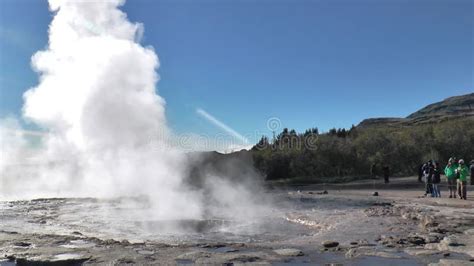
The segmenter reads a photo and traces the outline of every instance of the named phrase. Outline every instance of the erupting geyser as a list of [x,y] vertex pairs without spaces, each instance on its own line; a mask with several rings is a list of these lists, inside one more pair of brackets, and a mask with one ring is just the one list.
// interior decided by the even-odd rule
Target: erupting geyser
[[[153,217],[164,219],[200,219],[204,212],[202,191],[192,190],[183,184],[183,178],[186,174],[186,163],[183,154],[169,145],[170,132],[167,127],[164,111],[165,102],[156,92],[155,87],[158,77],[156,70],[159,65],[158,58],[152,47],[144,47],[139,43],[143,30],[142,25],[128,21],[125,13],[118,9],[126,1],[120,0],[97,1],[49,0],[50,8],[55,14],[49,29],[49,43],[47,49],[36,53],[32,58],[32,67],[40,76],[39,84],[24,93],[23,115],[26,121],[30,121],[42,128],[44,133],[40,146],[32,150],[25,141],[21,130],[12,125],[7,131],[5,122],[0,132],[2,140],[1,194],[16,198],[35,197],[80,196],[104,197],[125,196],[147,196],[150,200]],[[241,197],[245,191],[232,189],[222,180],[206,188],[206,197],[210,195],[225,205]]]

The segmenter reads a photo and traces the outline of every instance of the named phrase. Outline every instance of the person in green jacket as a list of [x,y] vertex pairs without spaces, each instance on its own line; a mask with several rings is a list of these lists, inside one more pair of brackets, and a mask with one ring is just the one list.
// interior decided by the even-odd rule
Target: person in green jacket
[[445,175],[447,178],[448,187],[450,195],[449,198],[456,198],[456,169],[457,169],[455,165],[454,166],[454,162],[453,158],[450,158],[447,165],[444,170]]
[[460,197],[462,199],[466,200],[467,198],[467,189],[466,191],[467,185],[467,177],[469,173],[468,168],[464,163],[464,160],[462,159],[459,160],[459,165],[456,172],[457,172],[459,177],[458,181],[457,185],[458,184],[457,190]]

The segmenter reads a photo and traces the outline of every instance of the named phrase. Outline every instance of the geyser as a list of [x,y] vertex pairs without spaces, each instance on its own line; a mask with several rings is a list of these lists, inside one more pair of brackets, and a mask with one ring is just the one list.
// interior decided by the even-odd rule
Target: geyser
[[18,125],[10,125],[7,131],[5,122],[0,132],[2,139],[1,194],[10,198],[78,196],[99,197],[134,196],[146,196],[150,203],[149,219],[201,219],[204,214],[220,214],[219,208],[210,211],[209,202],[214,202],[232,216],[235,211],[248,214],[254,210],[250,194],[241,186],[235,186],[217,177],[209,177],[206,188],[198,190],[189,188],[183,181],[187,171],[185,155],[168,144],[172,134],[166,125],[164,100],[156,93],[158,58],[152,47],[143,47],[139,42],[144,29],[141,24],[130,22],[119,8],[126,1],[118,0],[99,1],[49,0],[50,8],[55,14],[49,29],[49,43],[47,49],[36,53],[32,58],[32,67],[40,75],[39,84],[24,93],[23,117],[43,129],[41,145],[33,149],[28,144]]

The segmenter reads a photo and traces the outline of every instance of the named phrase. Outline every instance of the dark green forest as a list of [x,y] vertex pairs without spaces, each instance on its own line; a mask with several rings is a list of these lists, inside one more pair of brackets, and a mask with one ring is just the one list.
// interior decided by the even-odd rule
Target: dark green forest
[[451,157],[463,158],[468,162],[474,159],[474,119],[468,117],[427,124],[415,124],[407,126],[388,126],[383,125],[363,127],[359,126],[348,129],[332,129],[328,132],[320,133],[316,127],[299,133],[294,130],[285,129],[272,140],[265,136],[251,149],[254,163],[259,172],[265,176],[267,180],[279,180],[283,179],[298,180],[317,183],[334,181],[339,177],[352,177],[365,178],[371,175],[371,165],[376,164],[378,169],[385,165],[390,166],[391,176],[402,176],[415,175],[420,164],[430,159],[438,161],[443,165]]

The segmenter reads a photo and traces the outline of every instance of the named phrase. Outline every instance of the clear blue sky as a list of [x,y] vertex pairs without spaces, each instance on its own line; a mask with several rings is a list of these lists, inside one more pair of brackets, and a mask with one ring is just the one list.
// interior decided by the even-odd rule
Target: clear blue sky
[[[301,130],[316,126],[323,130],[335,127],[349,127],[367,117],[394,116],[405,116],[430,103],[455,95],[465,94],[474,91],[474,42],[474,1],[468,0],[283,0],[156,0],[132,0],[123,7],[131,21],[144,23],[145,29],[143,44],[154,46],[161,62],[160,73],[161,79],[156,88],[167,103],[167,115],[170,125],[175,131],[214,134],[220,130],[196,114],[196,108],[202,108],[240,133],[249,134],[256,131],[270,135],[266,123],[268,117],[278,117],[285,127]],[[0,117],[10,114],[21,115],[22,93],[37,82],[37,77],[30,67],[30,57],[36,51],[46,46],[48,25],[52,16],[48,10],[46,1],[32,0],[1,0],[0,8]]]

